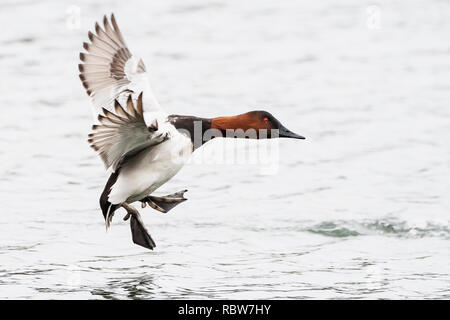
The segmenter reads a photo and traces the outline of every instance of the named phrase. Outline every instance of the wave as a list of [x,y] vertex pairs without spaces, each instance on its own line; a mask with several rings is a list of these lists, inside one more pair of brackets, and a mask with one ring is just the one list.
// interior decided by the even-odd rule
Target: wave
[[326,236],[340,238],[368,235],[388,235],[397,237],[410,238],[436,237],[450,239],[450,222],[442,223],[427,221],[418,223],[390,218],[386,218],[384,219],[380,219],[360,221],[347,221],[343,220],[329,221],[325,221],[311,226],[306,229],[309,232]]

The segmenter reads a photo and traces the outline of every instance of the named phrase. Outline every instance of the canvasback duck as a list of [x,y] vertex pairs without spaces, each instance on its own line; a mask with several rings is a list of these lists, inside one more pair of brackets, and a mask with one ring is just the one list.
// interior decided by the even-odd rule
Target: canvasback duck
[[[131,54],[112,14],[110,20],[104,15],[103,28],[96,22],[95,33],[88,32],[90,43],[82,43],[86,53],[80,53],[79,76],[93,104],[94,123],[88,141],[93,149],[98,153],[110,175],[100,198],[100,205],[108,230],[115,211],[122,206],[127,212],[124,221],[129,219],[134,243],[152,250],[156,244],[145,227],[138,210],[130,204],[140,200],[143,209],[147,204],[152,208],[165,213],[184,201],[185,190],[166,196],[153,196],[152,193],[169,180],[180,170],[193,151],[214,137],[252,138],[258,139],[282,137],[300,139],[305,138],[290,131],[267,111],[253,111],[234,116],[210,118],[166,114],[154,96],[146,75],[146,68],[142,60]],[[203,138],[208,131],[208,139]]]

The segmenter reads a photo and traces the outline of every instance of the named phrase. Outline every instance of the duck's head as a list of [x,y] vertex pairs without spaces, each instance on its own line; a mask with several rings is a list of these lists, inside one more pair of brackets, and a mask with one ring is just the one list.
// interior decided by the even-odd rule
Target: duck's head
[[[276,137],[285,138],[304,139],[306,138],[293,132],[288,129],[277,119],[269,112],[260,110],[256,111],[252,111],[242,114],[234,116],[213,118],[211,122],[211,128],[220,130],[224,132],[228,130],[235,130],[235,132],[241,130],[247,133],[253,129],[256,134],[255,138],[259,139],[266,138],[278,138]],[[247,137],[248,138],[252,138],[250,133]]]

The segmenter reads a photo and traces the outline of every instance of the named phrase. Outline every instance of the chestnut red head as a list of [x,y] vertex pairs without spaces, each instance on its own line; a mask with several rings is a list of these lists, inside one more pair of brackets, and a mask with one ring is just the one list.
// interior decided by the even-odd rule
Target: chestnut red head
[[[306,139],[302,136],[294,133],[281,124],[273,115],[266,111],[252,111],[240,115],[228,117],[223,117],[213,118],[211,122],[211,127],[217,129],[223,130],[231,129],[236,130],[241,129],[245,131],[249,129],[259,130],[263,129],[267,130],[267,138],[272,138],[279,137],[283,138]],[[278,135],[272,135],[270,130],[278,130]]]

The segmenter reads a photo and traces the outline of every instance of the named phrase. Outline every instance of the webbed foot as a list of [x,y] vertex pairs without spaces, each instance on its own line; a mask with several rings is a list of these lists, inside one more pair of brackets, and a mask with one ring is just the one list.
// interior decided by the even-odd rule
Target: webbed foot
[[154,209],[164,213],[166,213],[179,204],[187,200],[183,194],[189,190],[183,190],[176,193],[161,197],[153,196],[150,195],[140,200],[142,203],[142,207],[144,208],[146,204],[147,204]]
[[122,203],[122,207],[123,207],[127,210],[127,214],[124,218],[125,221],[131,217],[130,224],[132,235],[132,239],[134,243],[149,249],[153,250],[156,245],[154,241],[151,237],[144,224],[138,210],[126,203]]

